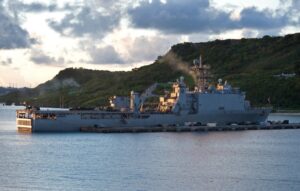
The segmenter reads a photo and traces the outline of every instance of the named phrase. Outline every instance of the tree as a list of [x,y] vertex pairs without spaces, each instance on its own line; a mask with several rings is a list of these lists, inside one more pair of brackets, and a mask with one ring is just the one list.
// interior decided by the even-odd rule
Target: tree
[[300,60],[297,60],[294,64],[295,69],[295,73],[298,75],[300,75]]

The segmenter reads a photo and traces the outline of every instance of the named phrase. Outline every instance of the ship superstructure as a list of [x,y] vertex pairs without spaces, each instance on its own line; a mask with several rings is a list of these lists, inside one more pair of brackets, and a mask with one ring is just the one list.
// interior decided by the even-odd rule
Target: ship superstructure
[[257,124],[265,121],[272,108],[252,108],[249,101],[245,100],[245,93],[236,88],[232,88],[225,80],[224,84],[220,78],[217,87],[209,86],[208,81],[211,76],[209,72],[210,67],[202,64],[201,57],[194,61],[194,65],[192,69],[195,73],[197,78],[195,90],[189,91],[182,76],[172,84],[173,91],[159,98],[159,103],[155,110],[145,111],[143,108],[144,103],[147,98],[157,96],[152,93],[158,83],[153,84],[142,94],[132,91],[129,98],[115,96],[110,99],[111,109],[107,110],[67,110],[62,111],[29,109],[17,111],[17,127],[22,130],[27,129],[34,132],[43,131],[79,131],[81,127],[94,127],[98,128],[121,127],[181,126],[185,124],[205,125],[209,123],[215,123],[216,125],[235,124]]

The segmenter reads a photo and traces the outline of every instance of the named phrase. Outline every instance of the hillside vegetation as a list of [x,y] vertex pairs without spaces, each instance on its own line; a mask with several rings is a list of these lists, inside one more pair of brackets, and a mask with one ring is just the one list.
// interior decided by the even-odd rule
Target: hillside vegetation
[[[61,71],[51,80],[32,89],[25,91],[14,92],[0,97],[0,102],[17,102],[26,101],[31,104],[39,106],[60,106],[62,99],[65,107],[83,107],[107,105],[109,97],[113,95],[128,95],[131,90],[141,92],[155,82],[159,82],[164,83],[175,80],[181,75],[185,76],[186,82],[191,89],[194,85],[193,78],[189,72],[189,68],[192,64],[192,60],[196,58],[201,54],[204,64],[209,64],[214,76],[212,83],[221,78],[238,87],[247,92],[247,99],[251,101],[252,105],[259,106],[265,106],[269,97],[272,105],[276,108],[287,109],[300,109],[300,34],[293,34],[282,37],[272,37],[266,36],[260,39],[222,40],[218,40],[202,43],[184,43],[175,45],[163,56],[159,56],[157,60],[152,64],[138,68],[128,72],[116,72],[69,68]],[[282,73],[295,74],[296,76],[287,78],[275,76]]]

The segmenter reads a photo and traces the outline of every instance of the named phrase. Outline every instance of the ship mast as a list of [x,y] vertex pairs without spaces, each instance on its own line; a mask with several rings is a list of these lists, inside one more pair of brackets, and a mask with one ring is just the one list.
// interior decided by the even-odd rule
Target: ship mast
[[196,90],[200,92],[205,92],[208,88],[209,84],[208,83],[208,79],[211,78],[211,75],[209,71],[210,70],[210,66],[208,65],[203,65],[202,63],[202,59],[200,54],[199,59],[195,59],[193,60],[193,64],[194,64],[192,68],[191,68],[194,73],[195,73],[196,83]]

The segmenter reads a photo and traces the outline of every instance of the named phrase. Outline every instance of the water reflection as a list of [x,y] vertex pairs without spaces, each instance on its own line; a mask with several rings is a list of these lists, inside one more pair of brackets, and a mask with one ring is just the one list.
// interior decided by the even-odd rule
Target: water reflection
[[[205,132],[183,133],[101,134],[86,133],[20,134],[16,132],[14,110],[6,111],[1,110],[0,133],[0,190],[76,190],[80,191],[87,190],[229,190],[300,190],[300,166],[299,162],[300,154],[300,130],[241,131],[231,132]],[[269,116],[277,120],[281,120],[279,114]],[[300,121],[292,115],[284,115],[283,118],[290,117]]]

